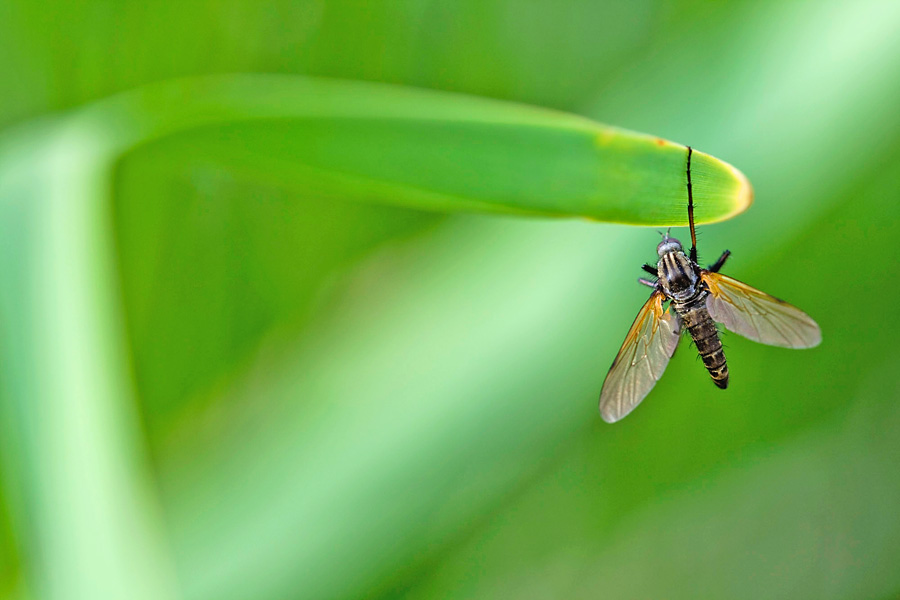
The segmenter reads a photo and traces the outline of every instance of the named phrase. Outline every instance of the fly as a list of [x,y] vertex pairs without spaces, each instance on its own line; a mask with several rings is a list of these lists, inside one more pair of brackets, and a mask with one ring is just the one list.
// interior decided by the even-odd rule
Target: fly
[[720,323],[727,329],[754,341],[769,345],[798,349],[816,347],[821,341],[821,331],[816,322],[800,309],[719,272],[731,253],[725,250],[716,262],[705,269],[698,265],[690,167],[692,148],[687,147],[687,168],[688,213],[692,246],[686,255],[681,243],[666,232],[657,247],[658,261],[656,268],[646,263],[642,268],[658,280],[638,279],[641,283],[653,288],[653,292],[639,312],[605,379],[600,396],[600,411],[604,420],[613,423],[625,417],[642,401],[662,375],[677,346],[683,330],[688,331],[713,382],[722,390],[728,386],[728,367],[716,325]]

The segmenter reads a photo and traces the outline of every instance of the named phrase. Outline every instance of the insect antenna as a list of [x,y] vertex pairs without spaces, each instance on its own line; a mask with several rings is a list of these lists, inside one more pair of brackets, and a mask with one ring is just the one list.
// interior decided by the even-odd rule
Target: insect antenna
[[691,162],[692,148],[687,145],[687,158],[686,171],[687,181],[688,203],[688,214],[692,245],[690,251],[690,257],[692,261],[697,262],[697,243],[694,220],[694,211],[692,191],[691,170]]

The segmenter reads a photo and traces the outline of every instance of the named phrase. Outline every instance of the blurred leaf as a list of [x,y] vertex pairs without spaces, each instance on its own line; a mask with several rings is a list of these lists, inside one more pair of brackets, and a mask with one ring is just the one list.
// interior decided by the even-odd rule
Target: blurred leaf
[[116,284],[114,253],[108,222],[109,157],[96,130],[73,119],[34,124],[0,137],[0,238],[5,246],[0,255],[0,346],[2,350],[2,461],[14,492],[9,501],[16,536],[27,550],[28,589],[40,598],[165,599],[174,596],[174,583],[159,520],[157,499],[151,490],[131,381]]

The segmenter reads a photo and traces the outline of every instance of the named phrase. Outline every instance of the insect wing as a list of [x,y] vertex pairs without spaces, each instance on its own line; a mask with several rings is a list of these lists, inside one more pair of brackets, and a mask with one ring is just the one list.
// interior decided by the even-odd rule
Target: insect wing
[[600,397],[600,409],[602,417],[606,422],[613,423],[623,418],[633,410],[650,391],[662,375],[678,344],[681,322],[677,315],[663,309],[664,294],[656,290],[641,309],[631,327],[619,352],[616,357],[604,382]]
[[798,308],[736,280],[718,273],[703,271],[701,277],[710,291],[706,303],[707,309],[711,317],[731,331],[754,341],[770,345],[798,349],[817,346],[821,341],[821,330],[814,320]]

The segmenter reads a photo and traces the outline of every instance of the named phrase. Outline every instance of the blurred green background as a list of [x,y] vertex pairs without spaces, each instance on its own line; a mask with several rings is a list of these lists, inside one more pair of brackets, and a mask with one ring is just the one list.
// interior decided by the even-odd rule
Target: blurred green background
[[[0,197],[0,598],[138,598],[195,600],[313,598],[886,598],[900,595],[900,355],[895,311],[900,131],[900,3],[890,0],[796,2],[429,0],[45,2],[6,0],[0,5],[0,174],[8,197]],[[726,334],[732,386],[718,392],[686,342],[655,390],[631,416],[613,427],[602,423],[595,404],[607,369],[647,291],[635,282],[658,241],[654,229],[566,220],[455,214],[351,201],[247,173],[214,152],[234,132],[221,128],[154,139],[125,154],[108,182],[91,166],[97,141],[56,115],[156,81],[225,73],[309,74],[453,91],[550,107],[685,143],[733,163],[751,179],[757,198],[746,214],[700,230],[700,258],[711,263],[725,247],[734,252],[725,272],[798,305],[820,322],[825,342],[805,352],[766,347]],[[67,199],[92,194],[103,201],[79,211]]]

